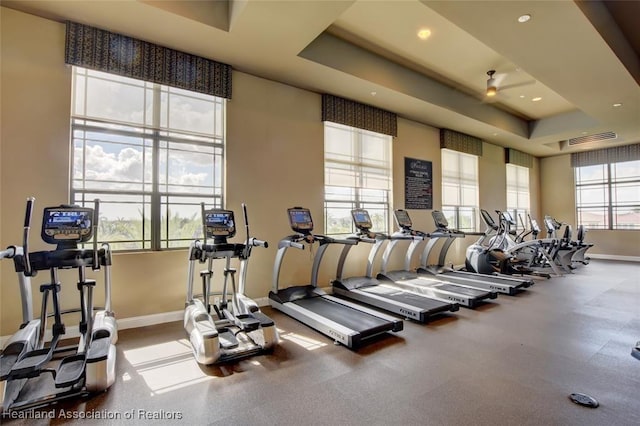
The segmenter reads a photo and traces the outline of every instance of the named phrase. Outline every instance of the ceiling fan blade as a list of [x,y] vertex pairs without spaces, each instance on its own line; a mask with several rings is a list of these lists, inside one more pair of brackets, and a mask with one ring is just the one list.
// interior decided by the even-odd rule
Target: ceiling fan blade
[[537,82],[534,80],[530,80],[532,81],[527,81],[523,82],[510,84],[504,85],[498,87],[498,91],[521,87],[526,86],[533,85]]
[[495,74],[493,77],[495,81],[499,88],[504,78],[508,75],[504,73],[499,73],[501,74]]

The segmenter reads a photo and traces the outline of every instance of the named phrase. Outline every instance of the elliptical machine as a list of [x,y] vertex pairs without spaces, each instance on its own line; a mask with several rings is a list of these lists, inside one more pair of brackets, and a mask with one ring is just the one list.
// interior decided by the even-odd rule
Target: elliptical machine
[[[195,240],[191,245],[189,251],[189,265],[187,281],[187,296],[184,315],[184,328],[189,336],[194,356],[199,364],[206,365],[225,362],[250,356],[269,350],[277,343],[278,337],[274,321],[261,312],[257,304],[245,295],[245,287],[248,261],[253,247],[268,247],[268,242],[250,237],[246,205],[242,204],[247,237],[244,244],[227,242],[236,234],[234,211],[214,208],[207,210],[202,202],[201,209],[204,240]],[[213,259],[225,259],[223,290],[215,294],[211,290],[211,280],[213,276]],[[194,279],[196,262],[208,264],[206,269],[200,272],[202,287],[202,294],[194,294]],[[236,269],[230,267],[232,258],[240,258],[240,276],[237,290],[235,283]],[[230,278],[232,291],[229,301],[228,282]],[[212,305],[211,297],[217,297]],[[212,316],[212,308],[215,312],[215,320]],[[206,240],[213,239],[212,243]]]
[[484,233],[477,242],[469,246],[466,251],[465,266],[466,271],[482,274],[491,275],[497,273],[514,274],[517,272],[512,270],[509,263],[513,257],[505,251],[507,247],[505,240],[507,237],[502,227],[497,224],[486,210],[480,209],[481,216],[487,227]]
[[[517,243],[511,239],[510,226],[516,223],[509,213],[496,210],[499,220],[499,226],[494,221],[490,214],[485,210],[481,209],[481,215],[487,226],[485,233],[478,242],[467,249],[465,266],[467,270],[482,273],[490,274],[495,272],[511,275],[526,275],[532,277],[550,278],[552,275],[561,276],[563,271],[553,262],[551,250],[559,243],[554,239],[534,239]],[[487,238],[489,243],[484,245]]]
[[[10,249],[20,284],[24,322],[18,332],[11,337],[0,357],[0,387],[3,412],[29,408],[108,389],[115,382],[115,371],[117,332],[115,317],[111,309],[111,253],[108,244],[97,247],[99,200],[95,200],[93,209],[70,205],[44,208],[41,236],[46,243],[56,244],[56,250],[29,252],[28,243],[34,199],[30,198],[27,202],[24,226],[23,249],[15,247]],[[62,285],[58,278],[58,269],[78,269],[77,289],[80,295],[80,305],[79,309],[61,310],[59,296]],[[79,325],[80,338],[77,345],[62,347],[59,343],[66,330],[61,315],[78,311],[81,317]],[[40,286],[42,305],[39,319],[33,318],[30,278],[36,276],[37,272],[47,270],[50,274],[50,282]],[[104,267],[105,299],[105,309],[94,310],[93,293],[96,281],[86,277],[87,266],[96,272]],[[36,379],[45,373],[52,375],[56,393],[34,396],[24,390],[31,379]],[[48,317],[54,318],[51,330],[52,338],[47,347],[44,342]],[[91,242],[92,249],[78,248],[78,244]],[[53,312],[49,315],[48,306],[50,296]],[[57,365],[53,362],[61,359]]]

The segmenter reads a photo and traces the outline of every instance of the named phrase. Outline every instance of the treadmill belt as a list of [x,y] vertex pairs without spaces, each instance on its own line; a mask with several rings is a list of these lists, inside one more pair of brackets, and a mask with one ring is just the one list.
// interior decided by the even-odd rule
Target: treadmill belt
[[488,294],[488,292],[455,285],[449,284],[439,284],[432,287],[451,292],[465,295],[471,297],[475,297],[482,296]]
[[404,291],[390,287],[381,285],[376,286],[361,288],[360,291],[384,296],[386,298],[397,302],[402,303],[430,311],[431,310],[443,307],[447,307],[451,305],[451,303],[429,298],[424,296]]
[[451,271],[440,274],[445,277],[449,277],[458,278],[466,280],[474,280],[483,282],[488,283],[493,283],[511,286],[516,287],[522,286],[526,284],[533,284],[530,280],[526,280],[515,277],[512,279],[508,279],[493,275],[487,275],[475,274],[472,276],[465,273],[458,273],[458,271]]
[[393,326],[391,322],[362,312],[332,301],[323,297],[313,297],[315,298],[300,299],[289,303],[295,304],[316,314],[326,318],[353,330],[366,335],[370,333],[378,333],[387,330],[391,330]]

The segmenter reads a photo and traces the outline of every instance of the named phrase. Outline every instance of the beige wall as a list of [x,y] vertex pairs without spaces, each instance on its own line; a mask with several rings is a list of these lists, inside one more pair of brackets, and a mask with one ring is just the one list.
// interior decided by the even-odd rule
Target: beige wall
[[[576,230],[576,222],[574,172],[570,162],[570,154],[540,159],[541,180],[541,215],[538,221],[544,231],[542,219],[545,214],[550,215],[558,220],[569,224]],[[589,250],[589,254],[594,254],[607,256],[640,257],[640,232],[636,231],[604,230],[588,230],[586,241],[596,244]]]
[[[2,185],[0,204],[1,247],[5,247],[11,244],[21,244],[22,228],[26,198],[32,195],[37,197],[37,206],[53,205],[68,201],[69,171],[69,120],[71,83],[70,69],[63,64],[64,40],[64,26],[60,24],[2,8],[1,19],[1,115],[1,126],[0,147],[2,151],[0,171]],[[12,285],[16,280],[11,263],[5,260],[1,269],[0,292],[2,336],[15,329],[21,317],[19,311],[19,294],[17,286]],[[39,227],[36,225],[32,240],[34,249],[42,249],[45,243],[38,243]],[[43,218],[37,208],[32,222],[38,224]]]
[[[323,131],[320,95],[268,80],[234,71],[233,99],[227,103],[226,206],[239,214],[241,202],[247,203],[253,235],[271,243],[268,249],[255,248],[251,260],[247,292],[252,298],[266,297],[271,285],[272,267],[279,239],[290,233],[285,210],[295,204],[311,208],[317,230],[323,230]],[[63,63],[64,25],[2,7],[2,43],[1,94],[0,247],[20,243],[25,199],[29,196],[37,197],[31,243],[36,250],[45,248],[38,238],[42,207],[68,202],[69,170],[69,121],[71,82],[70,68]],[[118,319],[181,310],[184,303],[187,266],[186,250],[177,251],[115,254],[113,271],[113,305]],[[400,118],[398,122],[398,134],[393,143],[394,179],[393,198],[395,207],[404,208],[404,156],[433,162],[434,190],[434,208],[441,208],[439,132],[436,128]],[[502,148],[485,143],[485,155],[480,162],[480,203],[485,208],[504,208],[505,200],[504,166]],[[10,262],[5,261],[0,272],[0,335],[8,335],[16,329],[21,318],[15,274]],[[311,265],[310,251],[289,250],[280,279],[285,286],[307,282]],[[353,249],[346,274],[362,274],[369,246],[363,245]],[[339,247],[329,249],[320,276],[319,285],[326,286],[334,275]],[[76,305],[75,277],[70,272],[63,275],[63,302],[65,307]],[[431,230],[433,226],[430,211],[411,210],[416,229]],[[463,260],[465,246],[477,237],[469,238],[452,251],[449,261],[460,264]],[[401,267],[402,255],[398,253],[391,267]],[[41,273],[33,282],[38,284],[47,280],[47,274]],[[532,199],[538,198],[532,184]],[[244,238],[241,230],[237,238]]]

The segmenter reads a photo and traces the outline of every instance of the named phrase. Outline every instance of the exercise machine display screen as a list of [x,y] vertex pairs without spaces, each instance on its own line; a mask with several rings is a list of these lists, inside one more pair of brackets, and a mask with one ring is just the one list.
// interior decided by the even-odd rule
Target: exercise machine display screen
[[445,215],[440,211],[434,210],[432,213],[433,218],[436,226],[438,228],[444,229],[448,228],[448,222],[446,219]]
[[236,234],[234,214],[232,210],[213,209],[204,211],[206,232],[208,237],[232,237]]
[[352,217],[355,225],[358,229],[367,231],[371,229],[373,226],[370,216],[367,210],[361,209],[355,209],[351,211]]
[[288,211],[290,225],[293,230],[297,232],[309,232],[313,230],[313,223],[311,215],[309,210],[305,208],[289,208]]
[[43,214],[42,237],[45,242],[53,244],[57,244],[61,240],[73,242],[85,242],[91,239],[92,233],[93,209],[74,206],[72,207],[61,207],[45,208]]
[[408,229],[412,227],[412,222],[407,211],[403,210],[395,210],[394,213],[395,219],[398,226],[404,229]]
[[515,221],[514,221],[513,217],[510,212],[506,211],[505,211],[503,212],[502,213],[504,218],[509,224],[514,225],[515,225]]

